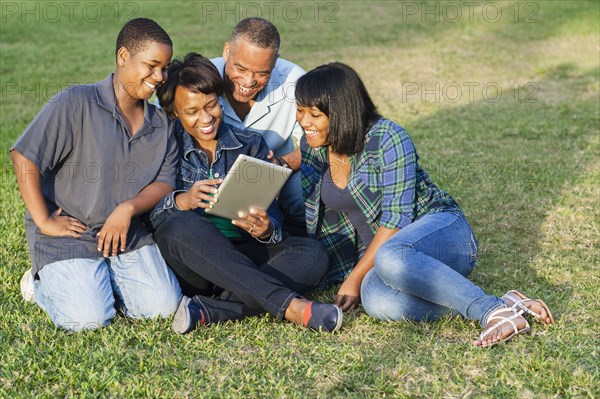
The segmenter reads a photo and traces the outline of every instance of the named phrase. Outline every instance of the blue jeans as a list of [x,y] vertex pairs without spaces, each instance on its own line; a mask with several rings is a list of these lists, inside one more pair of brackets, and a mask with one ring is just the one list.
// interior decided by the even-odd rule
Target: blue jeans
[[38,274],[38,279],[34,280],[35,301],[49,316],[56,326],[76,332],[85,329],[93,329],[108,325],[116,313],[115,305],[121,309],[126,316],[134,318],[148,318],[158,316],[166,317],[175,312],[181,297],[180,287],[173,273],[167,266],[156,245],[151,244],[130,252],[106,258],[92,259],[73,259],[54,262],[43,267]]
[[366,275],[361,286],[361,294],[363,307],[370,316],[387,320],[398,320],[404,318],[417,321],[436,319],[446,314],[454,314],[458,312],[468,319],[478,320],[483,327],[490,312],[503,305],[502,299],[484,293],[481,289],[466,278],[474,269],[477,256],[477,241],[467,221],[462,213],[449,211],[426,215],[399,231],[384,244],[376,254],[374,266]]

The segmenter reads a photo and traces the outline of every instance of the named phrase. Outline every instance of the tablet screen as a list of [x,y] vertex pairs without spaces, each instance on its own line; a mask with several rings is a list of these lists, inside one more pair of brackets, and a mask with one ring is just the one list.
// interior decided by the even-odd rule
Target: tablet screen
[[215,195],[217,201],[211,209],[206,209],[206,213],[230,219],[238,219],[239,211],[248,212],[252,208],[267,210],[291,174],[293,170],[278,165],[242,154],[238,156],[232,167],[228,172]]

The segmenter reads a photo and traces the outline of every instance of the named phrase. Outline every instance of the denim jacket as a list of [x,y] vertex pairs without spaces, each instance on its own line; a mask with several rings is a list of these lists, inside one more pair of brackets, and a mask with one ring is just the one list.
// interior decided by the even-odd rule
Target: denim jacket
[[[183,128],[180,122],[176,120],[174,128],[179,150],[179,161],[177,169],[176,187],[174,191],[164,197],[150,213],[149,221],[153,230],[157,229],[170,215],[181,211],[175,204],[175,195],[189,190],[196,181],[208,179],[212,168],[212,178],[224,178],[226,174],[240,154],[251,156],[259,159],[266,160],[269,149],[261,136],[253,132],[240,130],[222,122],[217,133],[217,145],[212,165],[208,165],[208,156],[202,151],[195,148],[192,138]],[[274,230],[269,240],[265,241],[256,239],[264,243],[278,243],[282,238],[280,214],[277,209],[277,203],[275,199],[267,211],[274,226]],[[198,208],[193,210],[203,215],[204,208]]]

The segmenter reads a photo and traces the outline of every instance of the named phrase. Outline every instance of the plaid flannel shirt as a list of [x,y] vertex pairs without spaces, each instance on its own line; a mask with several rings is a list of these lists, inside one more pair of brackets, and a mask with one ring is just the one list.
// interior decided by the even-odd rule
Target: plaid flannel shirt
[[[401,229],[426,214],[449,210],[460,210],[457,204],[451,196],[437,187],[418,163],[418,156],[412,140],[404,129],[390,120],[382,118],[371,127],[365,138],[365,147],[362,152],[351,157],[352,166],[348,181],[348,188],[358,207],[363,213],[374,234],[380,225],[392,229],[396,228]],[[321,183],[328,164],[326,147],[311,148],[304,137],[301,141],[302,161],[302,185],[305,201],[308,236],[317,239],[326,246],[330,257],[330,265],[322,285],[324,287],[343,281],[367,248],[360,240],[346,213],[335,211],[326,207],[320,200]]]

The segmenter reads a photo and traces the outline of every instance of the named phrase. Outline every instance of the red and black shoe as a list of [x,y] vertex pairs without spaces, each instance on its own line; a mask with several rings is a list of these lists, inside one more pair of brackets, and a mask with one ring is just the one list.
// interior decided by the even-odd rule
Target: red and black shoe
[[304,326],[314,330],[328,332],[335,332],[341,328],[343,319],[343,314],[341,308],[332,304],[325,304],[317,302],[309,302],[305,308],[303,314],[303,324]]
[[206,324],[207,319],[205,313],[201,308],[200,304],[187,296],[183,296],[174,317],[172,325],[172,329],[175,333],[182,334],[188,333],[194,330],[197,326]]

